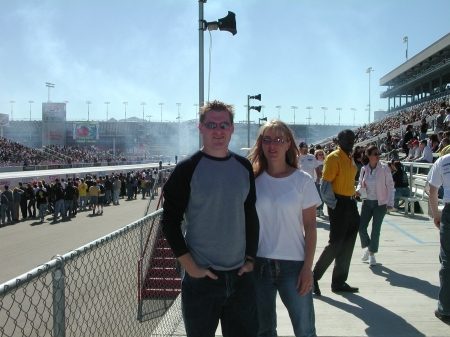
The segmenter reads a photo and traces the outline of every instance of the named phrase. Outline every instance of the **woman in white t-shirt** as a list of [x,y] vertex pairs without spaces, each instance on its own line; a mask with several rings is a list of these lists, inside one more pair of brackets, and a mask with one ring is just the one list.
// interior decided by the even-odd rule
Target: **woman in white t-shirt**
[[316,245],[316,207],[322,203],[311,177],[298,169],[299,152],[296,146],[291,129],[284,123],[278,120],[272,120],[262,126],[252,152],[249,156],[256,178],[256,192],[257,198],[256,207],[260,223],[259,245],[254,269],[258,311],[260,324],[259,335],[276,336],[277,321],[276,316],[276,293],[278,292],[289,313],[293,327],[296,336],[316,336],[314,308],[312,294],[313,281],[312,266]]

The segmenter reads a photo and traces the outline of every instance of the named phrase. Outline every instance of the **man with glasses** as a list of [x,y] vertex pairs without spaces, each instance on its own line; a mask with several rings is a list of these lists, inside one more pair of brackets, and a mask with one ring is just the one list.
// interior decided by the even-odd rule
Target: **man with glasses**
[[338,149],[329,154],[325,160],[322,176],[322,180],[321,193],[323,201],[327,205],[330,225],[329,241],[316,264],[313,271],[314,275],[314,293],[320,297],[321,293],[318,283],[331,263],[335,261],[332,278],[331,289],[334,292],[358,292],[358,288],[352,287],[346,283],[349,271],[351,259],[360,223],[360,218],[357,207],[355,197],[355,179],[357,167],[351,155],[355,140],[355,135],[352,130],[347,129],[342,131],[338,134]]
[[[201,108],[199,130],[203,140],[203,148],[191,156],[179,162],[164,187],[164,208],[162,220],[162,229],[171,248],[185,270],[182,283],[182,307],[187,336],[214,336],[220,319],[223,336],[256,336],[258,331],[258,320],[253,275],[253,268],[259,241],[259,223],[255,206],[256,196],[254,176],[251,164],[247,159],[227,150],[234,128],[233,122],[234,110],[232,106],[219,101],[212,101]],[[186,233],[184,238],[180,227],[184,216],[186,223]]]

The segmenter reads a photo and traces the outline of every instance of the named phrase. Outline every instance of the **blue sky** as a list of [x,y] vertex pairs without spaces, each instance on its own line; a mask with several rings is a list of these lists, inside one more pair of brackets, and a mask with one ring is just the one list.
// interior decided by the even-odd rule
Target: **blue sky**
[[[356,109],[356,125],[368,121],[369,77],[365,69],[372,66],[370,95],[372,110],[387,109],[387,101],[379,98],[380,92],[387,89],[379,86],[379,79],[404,62],[406,46],[402,41],[404,35],[409,37],[409,56],[412,57],[449,32],[450,0],[386,0],[369,1],[343,0],[339,1],[267,0],[209,0],[204,6],[204,20],[214,21],[227,15],[227,10],[236,13],[237,33],[234,37],[230,32],[211,31],[212,42],[209,98],[222,100],[235,105],[237,122],[246,118],[247,95],[262,94],[262,102],[252,101],[251,105],[265,105],[264,116],[276,119],[279,110],[281,119],[289,123],[294,122],[294,106],[298,107],[295,114],[296,124],[307,124],[307,106],[311,106],[311,123],[324,123],[323,107],[327,107],[326,123],[338,123],[337,107],[341,108],[341,124],[354,124],[352,107]],[[67,120],[86,120],[89,100],[90,120],[105,120],[107,107],[104,102],[109,101],[108,118],[124,119],[125,107],[123,102],[127,102],[127,117],[142,117],[142,102],[146,102],[144,116],[151,115],[151,121],[161,121],[159,102],[163,102],[163,121],[175,121],[178,114],[176,103],[181,103],[180,114],[183,121],[195,118],[198,95],[198,0],[110,0],[42,1],[0,0],[0,113],[11,113],[11,105],[14,119],[28,119],[30,115],[30,99],[32,120],[41,117],[41,103],[48,100],[47,81],[56,85],[50,92],[51,102],[68,101]],[[208,99],[208,73],[210,35],[208,31],[204,32],[205,47],[205,99]],[[257,122],[262,113],[252,110],[251,119]]]

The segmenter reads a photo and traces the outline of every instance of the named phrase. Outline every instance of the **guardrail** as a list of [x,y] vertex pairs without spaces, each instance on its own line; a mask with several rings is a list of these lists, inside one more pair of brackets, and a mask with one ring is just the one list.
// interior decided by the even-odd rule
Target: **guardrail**
[[[163,210],[159,210],[127,226],[64,255],[57,256],[43,265],[5,283],[0,285],[0,336],[52,336],[57,337],[70,336],[152,336],[171,335],[182,318],[179,297],[170,302],[170,307],[165,306],[165,315],[155,315],[146,320],[138,321],[138,297],[136,273],[136,265],[143,247],[144,240],[152,224],[159,222]],[[162,299],[147,299],[145,304],[151,311],[160,312]]]

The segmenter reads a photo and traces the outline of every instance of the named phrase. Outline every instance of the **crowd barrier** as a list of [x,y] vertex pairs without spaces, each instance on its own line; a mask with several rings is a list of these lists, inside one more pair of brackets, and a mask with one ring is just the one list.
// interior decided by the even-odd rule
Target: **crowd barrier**
[[[154,210],[161,205],[162,200],[160,196],[161,184],[157,180],[151,193],[143,218],[127,226],[66,254],[56,256],[50,261],[26,273],[0,285],[0,336],[52,336],[56,337],[71,336],[163,336],[172,335],[182,319],[180,299],[178,295],[181,284],[175,285],[178,289],[176,293],[169,296],[161,295],[161,290],[150,289],[151,282],[146,281],[147,271],[156,270],[151,264],[155,259],[155,250],[147,247],[161,241],[160,219],[163,210]],[[169,262],[170,266],[178,272],[175,278],[162,280],[173,287],[174,282],[180,283],[181,268],[173,256],[166,256],[162,259]],[[161,274],[151,280],[161,283]],[[157,271],[169,266],[157,266]],[[150,211],[154,212],[146,215]]]

